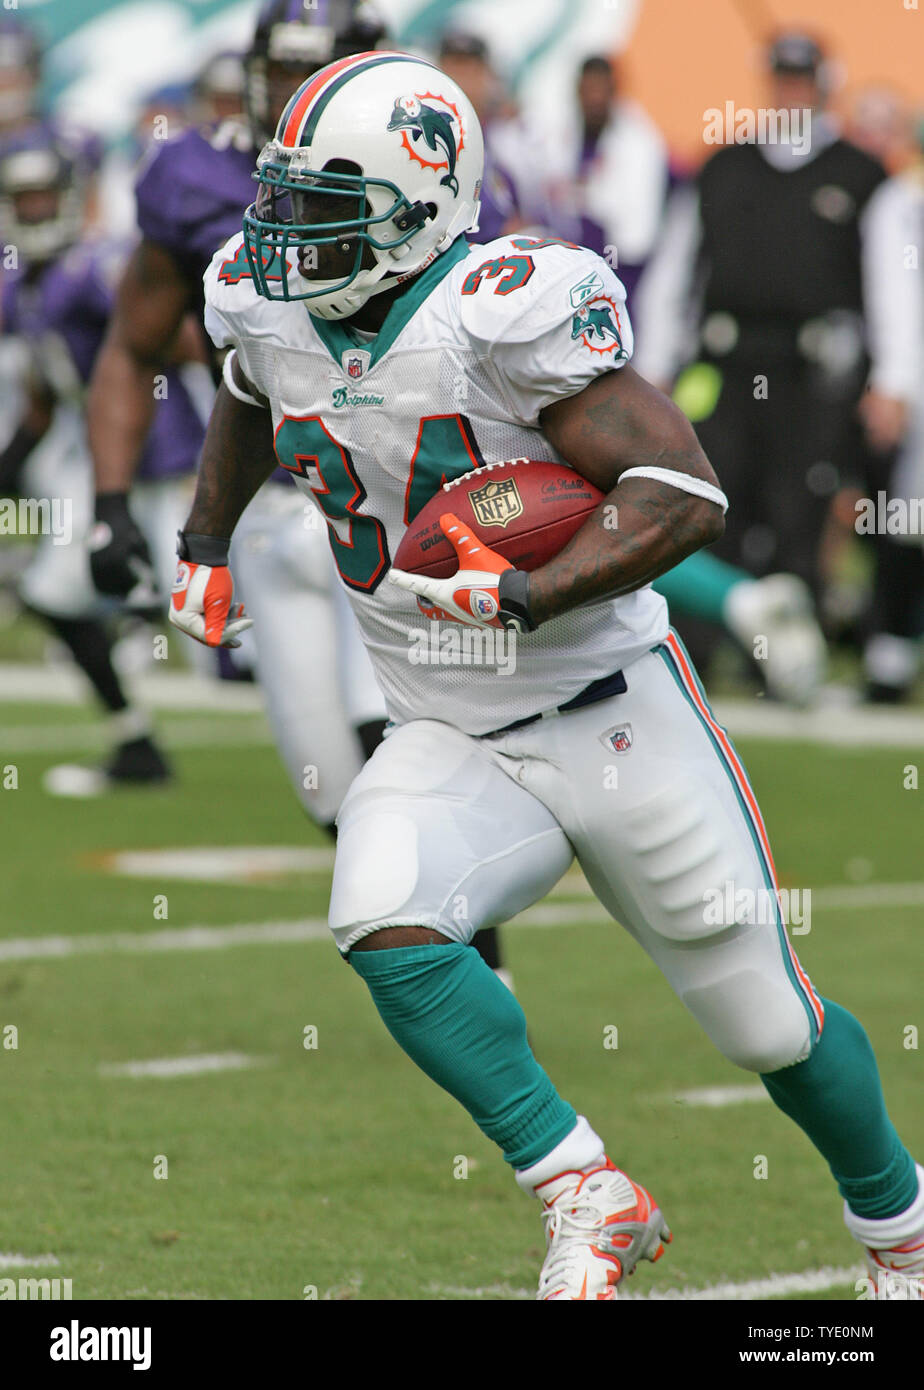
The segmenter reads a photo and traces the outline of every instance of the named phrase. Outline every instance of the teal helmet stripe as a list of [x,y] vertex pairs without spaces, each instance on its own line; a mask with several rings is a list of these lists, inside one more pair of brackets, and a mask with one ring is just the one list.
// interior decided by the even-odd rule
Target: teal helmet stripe
[[311,144],[320,118],[332,97],[338,92],[356,75],[368,72],[374,67],[391,63],[413,61],[404,55],[384,55],[366,64],[358,65],[347,70],[328,86],[314,104],[300,136],[299,144],[303,146]]
[[409,55],[397,54],[384,54],[371,59],[366,63],[357,64],[348,68],[326,86],[311,107],[309,114],[302,127],[298,141],[299,146],[309,146],[313,139],[320,119],[329,102],[354,77],[367,72],[376,67],[396,62],[413,63],[433,71],[439,71],[433,65]]

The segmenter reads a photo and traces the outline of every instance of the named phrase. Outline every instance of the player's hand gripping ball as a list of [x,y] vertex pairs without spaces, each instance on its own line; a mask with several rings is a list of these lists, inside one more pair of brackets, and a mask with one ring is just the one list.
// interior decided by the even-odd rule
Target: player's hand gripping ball
[[420,610],[427,618],[455,621],[470,625],[499,628],[506,626],[499,617],[500,607],[498,584],[503,573],[514,568],[510,563],[476,539],[451,511],[439,516],[440,529],[451,543],[458,558],[458,570],[451,578],[441,579],[416,575],[392,567],[388,575],[390,583],[417,594]]

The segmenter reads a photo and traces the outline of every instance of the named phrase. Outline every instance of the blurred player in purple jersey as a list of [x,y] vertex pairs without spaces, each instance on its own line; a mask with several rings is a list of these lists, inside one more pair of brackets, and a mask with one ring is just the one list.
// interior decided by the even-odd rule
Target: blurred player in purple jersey
[[[48,789],[69,794],[95,794],[115,784],[161,782],[168,776],[167,765],[152,739],[146,716],[130,704],[112,661],[112,645],[101,602],[91,582],[84,538],[91,519],[92,469],[86,446],[83,407],[85,389],[111,313],[114,287],[127,253],[125,245],[103,240],[81,241],[87,186],[70,152],[35,124],[10,139],[0,151],[0,232],[18,262],[3,278],[0,302],[3,333],[18,345],[20,403],[11,437],[0,455],[0,493],[56,500],[67,525],[56,534],[43,534],[20,581],[20,597],[64,642],[108,711],[114,752],[105,768],[53,769]],[[148,573],[137,606],[161,614],[159,597],[169,586],[173,518],[182,513],[203,435],[202,420],[174,367],[165,371],[161,396],[140,458],[139,474],[148,504],[141,509],[148,522],[149,544],[160,565],[160,584]]]
[[504,124],[497,115],[501,100],[500,82],[492,68],[486,43],[479,36],[451,29],[441,39],[437,60],[441,69],[457,82],[472,103],[481,124],[485,142],[485,162],[478,230],[470,235],[470,240],[482,244],[524,227],[526,223],[520,200],[520,191],[512,172],[505,165],[503,152],[495,150],[495,134]]

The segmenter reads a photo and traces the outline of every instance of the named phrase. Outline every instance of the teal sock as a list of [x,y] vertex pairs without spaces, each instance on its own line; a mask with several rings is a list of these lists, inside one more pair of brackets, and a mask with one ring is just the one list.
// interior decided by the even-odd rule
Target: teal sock
[[823,999],[825,1016],[823,1032],[810,1056],[803,1062],[760,1077],[776,1105],[802,1128],[828,1162],[843,1197],[856,1216],[879,1219],[899,1214],[914,1202],[918,1189],[915,1163],[903,1145],[886,1112],[876,1060],[869,1039],[859,1022],[839,1005]]
[[743,580],[752,580],[753,576],[704,550],[699,550],[653,582],[653,588],[666,598],[671,609],[688,615],[722,623],[725,600],[730,590]]
[[526,1168],[547,1155],[574,1127],[578,1119],[573,1108],[560,1098],[545,1072],[538,1066],[527,1044],[525,1017],[519,1003],[472,947],[455,944],[358,951],[350,953],[349,962],[367,984],[384,1023],[399,1045],[426,1074],[464,1106],[482,1131],[502,1148],[505,1160],[517,1168]]

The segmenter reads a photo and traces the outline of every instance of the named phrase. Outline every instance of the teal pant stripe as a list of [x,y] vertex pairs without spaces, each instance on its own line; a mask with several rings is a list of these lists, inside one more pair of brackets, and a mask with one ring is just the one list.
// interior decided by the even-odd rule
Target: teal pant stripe
[[[669,647],[663,643],[653,650],[663,661],[710,741],[730,782],[757,855],[765,885],[775,906],[774,914],[783,962],[788,975],[801,1000],[809,1018],[813,1046],[821,1034],[822,1024],[808,995],[794,968],[776,895],[773,875],[750,810],[743,797],[734,772],[721,745],[687,689],[683,676]],[[675,639],[687,657],[691,674],[706,707],[712,712],[695,668],[678,637],[673,633]]]

